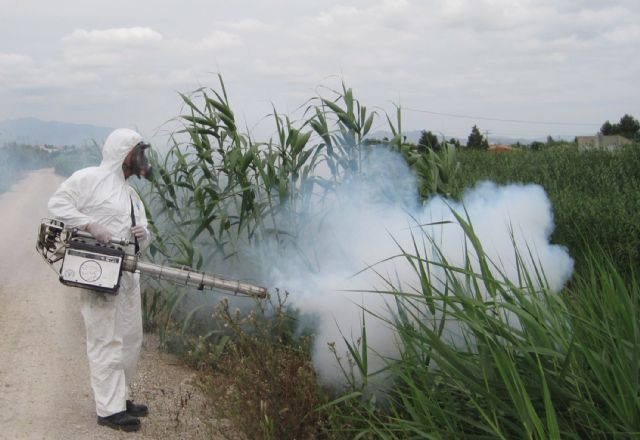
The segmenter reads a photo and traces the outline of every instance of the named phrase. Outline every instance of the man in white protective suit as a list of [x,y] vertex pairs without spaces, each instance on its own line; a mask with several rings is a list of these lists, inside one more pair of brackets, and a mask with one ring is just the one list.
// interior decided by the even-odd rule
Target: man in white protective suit
[[[136,242],[136,252],[147,245],[150,239],[144,207],[136,191],[128,184],[127,179],[133,175],[150,178],[151,168],[144,152],[149,146],[137,132],[129,129],[117,129],[108,136],[102,148],[102,163],[98,166],[81,169],[64,181],[49,200],[48,207],[51,215],[64,223],[66,227],[78,228],[89,232],[97,240],[103,243],[122,238]],[[139,418],[148,414],[148,407],[128,400],[128,388],[135,371],[142,343],[142,324],[139,273],[122,272],[118,294],[112,294],[83,289],[81,310],[86,330],[86,340],[91,380],[95,400],[98,424],[126,431],[136,431],[141,427]]]

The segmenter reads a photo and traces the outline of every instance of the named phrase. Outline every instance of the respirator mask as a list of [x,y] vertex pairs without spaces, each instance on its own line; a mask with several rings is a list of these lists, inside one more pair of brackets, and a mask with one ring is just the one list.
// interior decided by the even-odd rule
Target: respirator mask
[[150,164],[148,159],[145,154],[145,150],[151,147],[150,144],[144,142],[140,142],[132,150],[128,158],[129,160],[123,164],[123,169],[128,170],[131,175],[135,175],[139,178],[143,177],[148,180],[152,180],[152,167]]

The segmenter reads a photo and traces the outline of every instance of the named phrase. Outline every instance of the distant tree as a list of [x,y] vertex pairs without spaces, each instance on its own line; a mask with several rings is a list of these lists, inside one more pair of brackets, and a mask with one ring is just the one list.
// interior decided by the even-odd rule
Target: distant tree
[[367,146],[374,145],[378,145],[386,143],[388,143],[388,139],[382,139],[384,140],[373,138],[367,138],[363,140],[363,144]]
[[436,151],[440,151],[441,147],[438,137],[430,131],[422,130],[420,138],[418,142],[419,145]]
[[637,138],[640,133],[640,122],[632,116],[626,113],[620,120],[619,124],[617,124],[619,127],[619,134],[630,139]]
[[600,133],[603,135],[610,135],[614,134],[613,129],[614,131],[613,125],[607,120],[602,126],[600,130]]
[[448,142],[451,145],[455,146],[456,148],[460,148],[461,146],[461,144],[459,140],[454,138],[450,138]]
[[474,125],[470,134],[467,141],[467,148],[482,149],[488,149],[489,147],[488,141],[483,137],[480,131],[476,125]]
[[599,132],[603,135],[615,135],[617,134],[629,139],[640,139],[640,122],[632,116],[626,113],[620,120],[619,123],[611,124],[608,120],[603,124]]
[[537,151],[542,150],[545,145],[543,142],[537,141],[533,141],[530,145],[531,150]]

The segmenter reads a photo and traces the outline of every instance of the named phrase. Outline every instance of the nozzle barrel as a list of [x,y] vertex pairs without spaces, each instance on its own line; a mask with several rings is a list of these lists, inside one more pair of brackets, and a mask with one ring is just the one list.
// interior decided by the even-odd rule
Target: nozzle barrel
[[236,280],[226,279],[218,276],[191,270],[164,266],[139,260],[137,258],[134,263],[129,257],[123,266],[124,270],[134,272],[136,269],[145,274],[178,284],[195,287],[201,290],[205,288],[212,289],[219,289],[238,294],[242,294],[260,298],[267,298],[267,288]]

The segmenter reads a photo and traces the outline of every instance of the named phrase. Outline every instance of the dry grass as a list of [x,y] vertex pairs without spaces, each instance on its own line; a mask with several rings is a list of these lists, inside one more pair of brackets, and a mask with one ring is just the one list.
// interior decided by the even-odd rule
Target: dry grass
[[318,388],[315,374],[307,358],[286,347],[271,347],[262,360],[255,356],[245,356],[240,348],[234,344],[230,352],[222,357],[218,366],[218,373],[207,376],[204,380],[204,388],[211,397],[217,410],[219,416],[229,420],[243,432],[247,439],[314,439],[322,436],[323,424],[322,415],[316,410],[324,401],[322,394]]
[[227,419],[249,439],[309,439],[322,438],[327,417],[317,409],[328,401],[328,397],[320,386],[311,362],[308,350],[310,342],[307,338],[292,338],[291,316],[285,313],[283,304],[279,303],[273,308],[260,308],[244,316],[237,310],[231,313],[227,302],[221,302],[214,315],[225,324],[228,335],[208,341],[193,338],[188,354],[190,361],[203,372],[201,383],[207,395],[211,398],[218,418]]

